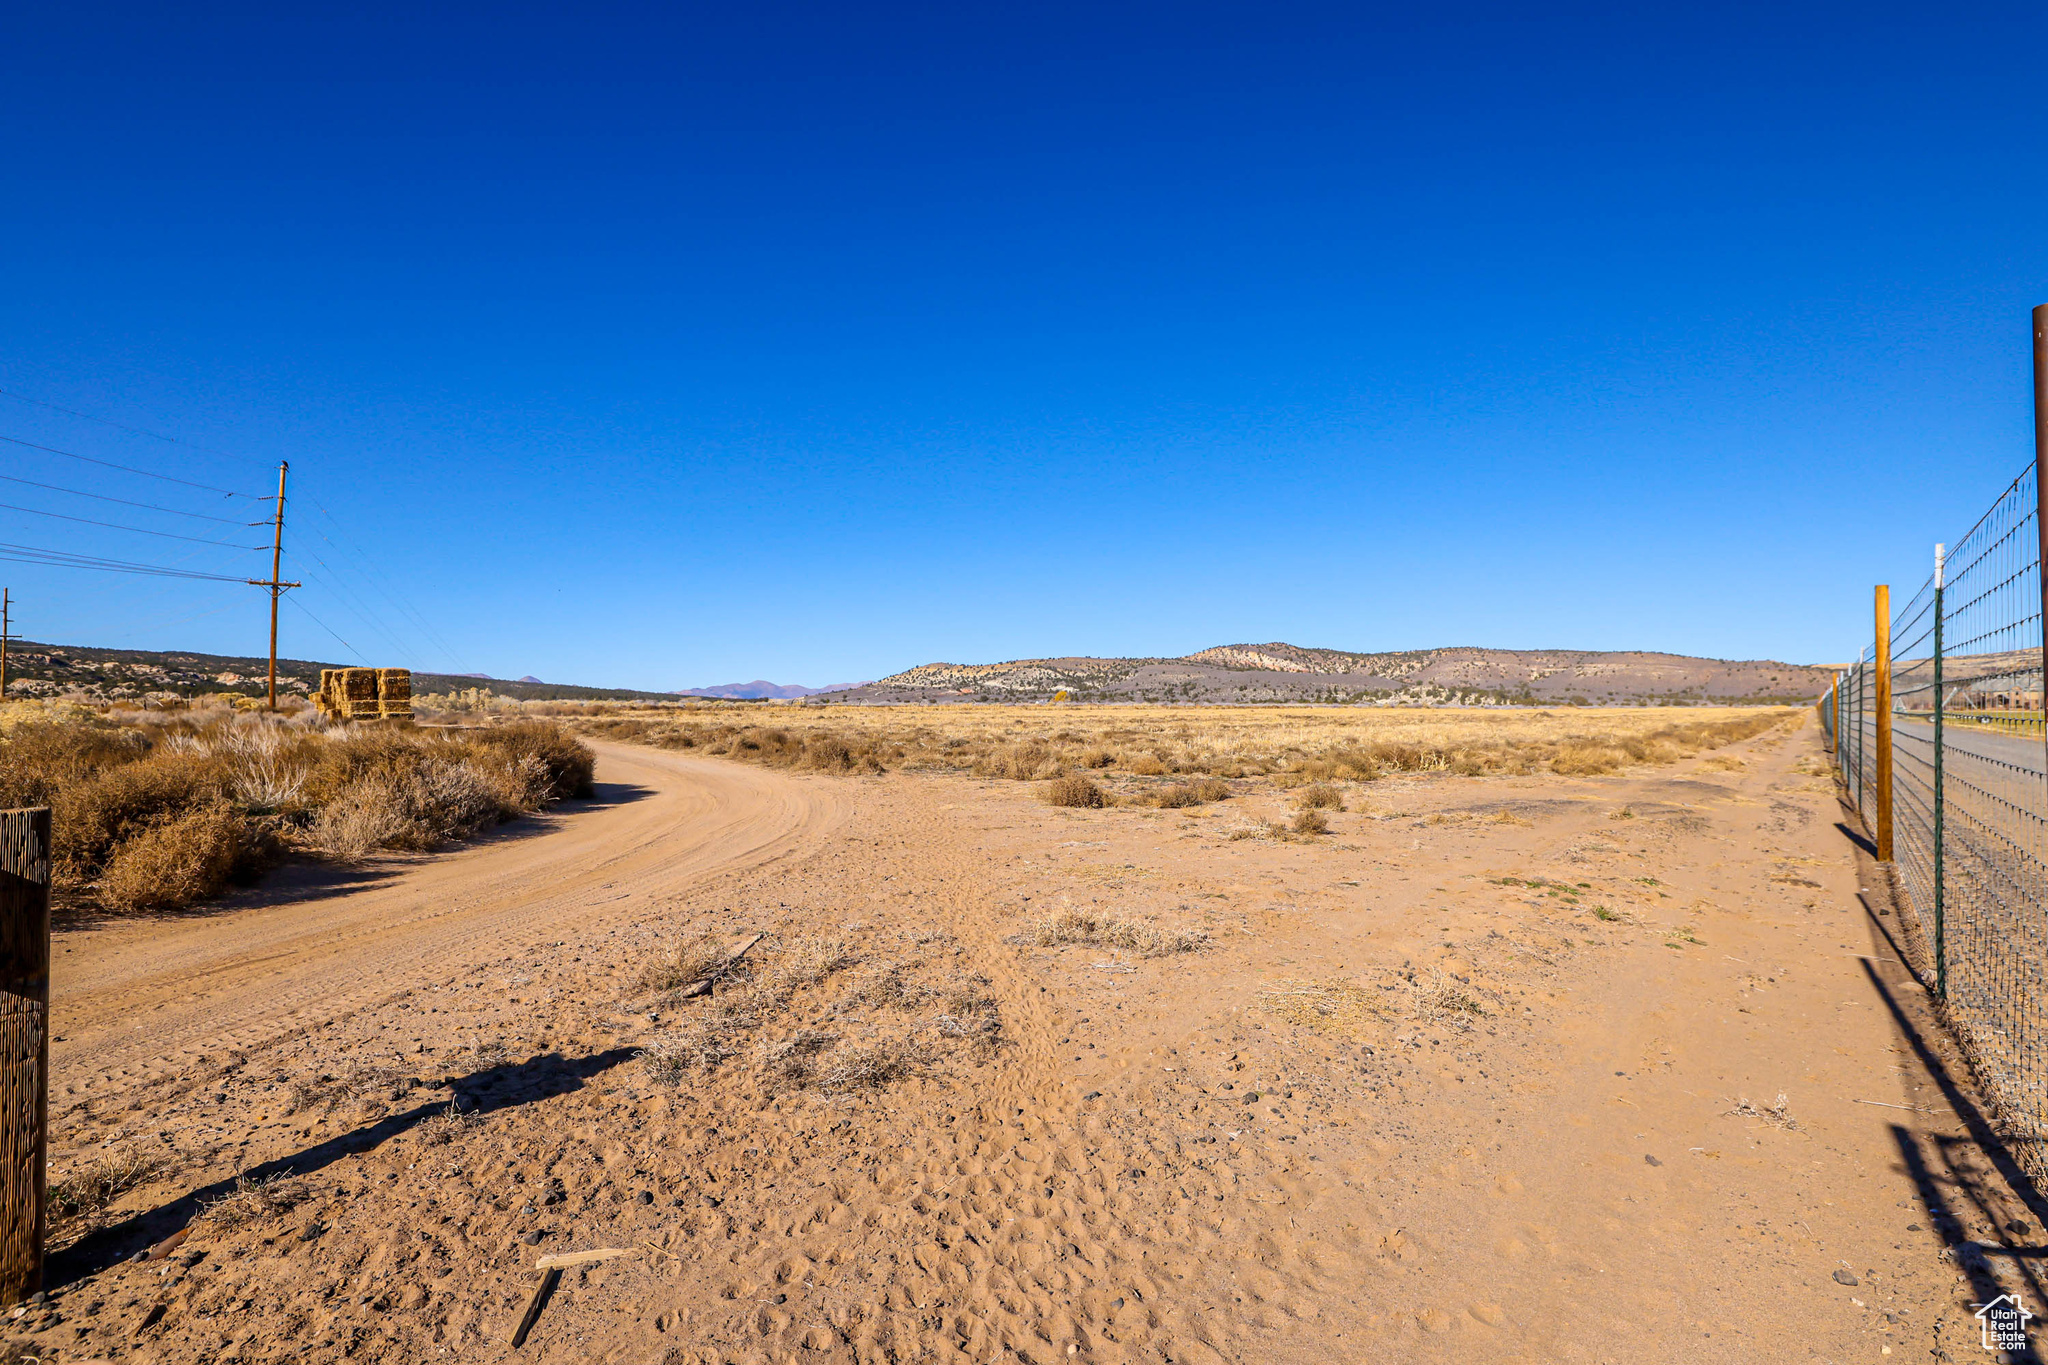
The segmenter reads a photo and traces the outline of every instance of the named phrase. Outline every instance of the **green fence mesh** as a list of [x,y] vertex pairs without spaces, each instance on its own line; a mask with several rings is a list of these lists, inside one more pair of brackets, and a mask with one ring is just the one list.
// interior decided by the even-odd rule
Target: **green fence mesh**
[[1821,708],[1847,794],[1871,829],[1876,826],[1878,726],[1889,726],[1893,752],[1892,797],[1896,880],[1918,923],[1915,951],[1983,1085],[2005,1119],[2014,1153],[2038,1180],[2048,1175],[2048,884],[2048,731],[2044,731],[2039,516],[2036,470],[2029,465],[1892,619],[1892,702],[1889,715],[1877,715],[1874,647],[1842,675]]

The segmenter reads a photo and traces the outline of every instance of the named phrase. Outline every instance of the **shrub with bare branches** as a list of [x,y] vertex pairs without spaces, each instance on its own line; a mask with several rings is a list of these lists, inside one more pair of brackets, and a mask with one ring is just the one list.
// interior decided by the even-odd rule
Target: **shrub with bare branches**
[[1105,794],[1099,786],[1088,778],[1075,774],[1055,778],[1044,788],[1044,799],[1047,804],[1060,807],[1099,808],[1106,804]]
[[1035,922],[1029,930],[1028,940],[1040,946],[1083,944],[1120,948],[1146,958],[1200,950],[1209,944],[1209,934],[1200,930],[1168,930],[1152,924],[1117,918],[1070,906],[1055,915]]
[[219,894],[227,885],[246,835],[244,820],[223,800],[154,822],[115,845],[97,885],[100,901],[110,909],[125,913],[179,909]]
[[1161,808],[1174,809],[1192,807],[1223,800],[1229,797],[1230,789],[1226,783],[1213,777],[1200,777],[1188,781],[1175,783],[1159,789],[1152,797],[1152,804]]
[[586,745],[555,723],[529,720],[451,733],[384,727],[329,727],[312,719],[206,709],[174,713],[53,707],[15,702],[0,705],[0,806],[47,804],[54,808],[53,875],[60,892],[92,896],[104,910],[126,913],[175,910],[219,894],[231,880],[250,880],[287,848],[353,862],[384,848],[421,849],[473,835],[499,821],[591,790],[593,756]]

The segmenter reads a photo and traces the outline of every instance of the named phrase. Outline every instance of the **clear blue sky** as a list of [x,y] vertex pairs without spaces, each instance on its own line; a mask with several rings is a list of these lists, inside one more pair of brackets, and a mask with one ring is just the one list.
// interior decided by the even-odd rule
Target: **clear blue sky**
[[[2048,28],[2039,5],[1160,6],[85,6],[18,8],[0,54],[0,389],[179,438],[183,445],[0,399],[0,434],[260,494],[288,457],[296,491],[286,561],[303,606],[373,663],[660,688],[748,679],[849,682],[935,659],[972,662],[1055,653],[1172,654],[1243,640],[1368,649],[1458,645],[1651,649],[1810,661],[1847,657],[1869,636],[1869,584],[1913,585],[2031,455],[2027,309],[2048,298],[2048,110],[2037,71]],[[255,588],[0,564],[30,639],[260,654],[265,616]],[[268,557],[0,510],[0,540],[259,577]],[[214,515],[253,504],[4,445],[0,474]],[[253,544],[253,532],[4,483],[0,503]],[[286,654],[357,661],[307,614],[286,609]]]

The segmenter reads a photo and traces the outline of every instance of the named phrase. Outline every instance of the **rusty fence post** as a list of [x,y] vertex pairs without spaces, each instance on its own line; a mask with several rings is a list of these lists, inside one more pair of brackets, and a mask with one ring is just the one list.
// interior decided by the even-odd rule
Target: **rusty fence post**
[[50,810],[35,809],[0,811],[0,1307],[16,1305],[41,1289],[46,1208],[48,1022],[50,942]]

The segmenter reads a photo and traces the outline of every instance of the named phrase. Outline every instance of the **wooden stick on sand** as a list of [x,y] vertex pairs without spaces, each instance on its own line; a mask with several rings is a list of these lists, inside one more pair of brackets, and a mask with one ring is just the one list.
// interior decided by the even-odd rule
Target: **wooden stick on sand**
[[710,991],[714,983],[730,971],[742,956],[766,936],[762,933],[755,933],[734,949],[720,965],[702,979],[681,990],[675,998],[680,999],[692,998],[706,994]]
[[537,1260],[535,1269],[544,1272],[542,1281],[535,1291],[511,1340],[511,1348],[521,1348],[559,1282],[564,1268],[579,1266],[634,1254],[630,1249],[594,1249],[584,1251],[546,1255]]

